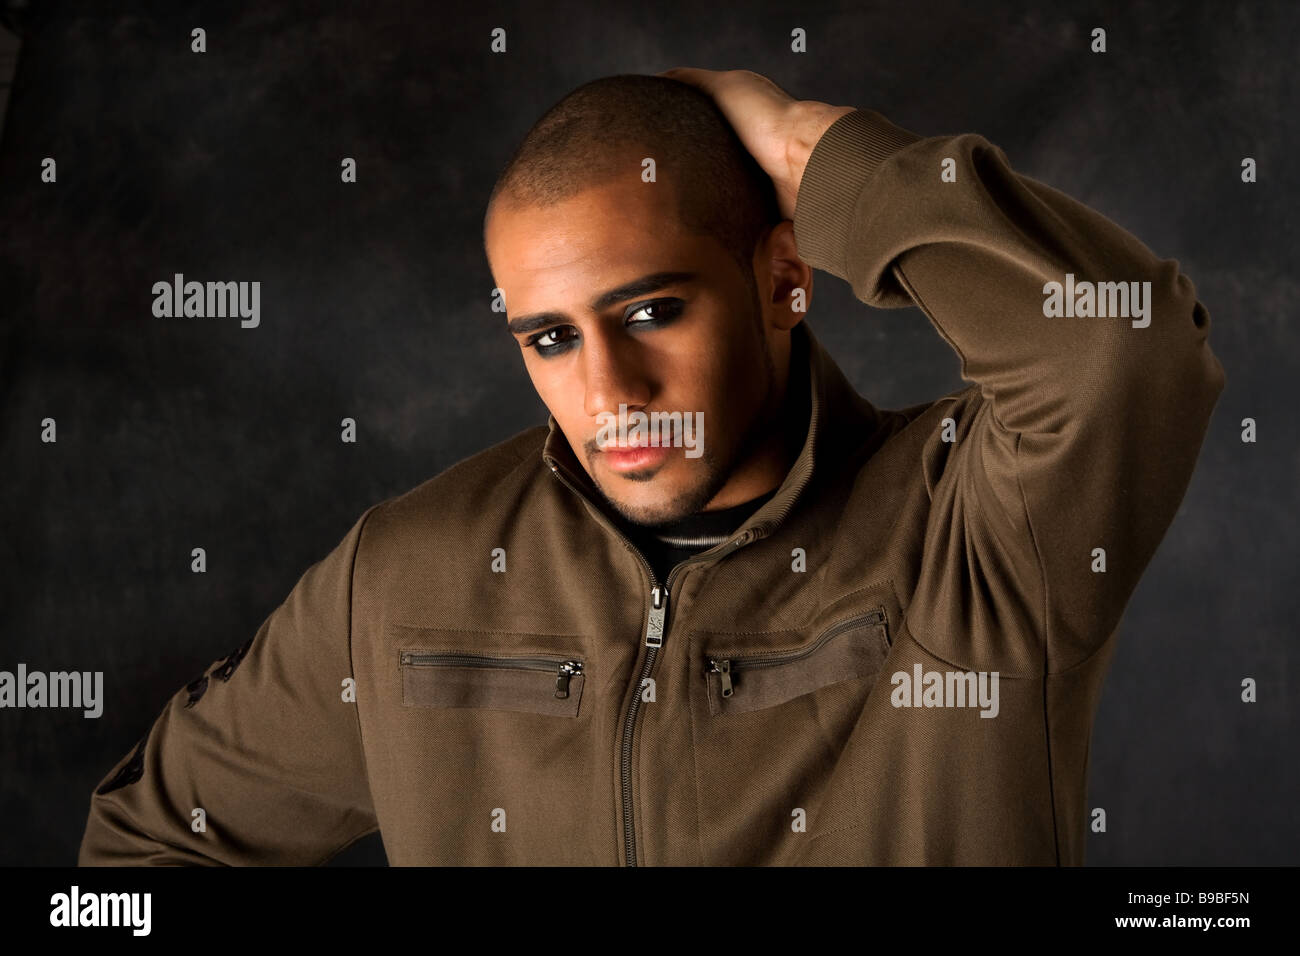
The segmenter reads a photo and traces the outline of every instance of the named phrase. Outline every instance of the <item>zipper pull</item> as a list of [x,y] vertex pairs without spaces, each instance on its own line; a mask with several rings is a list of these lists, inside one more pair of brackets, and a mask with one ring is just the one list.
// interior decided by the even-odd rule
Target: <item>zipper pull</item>
[[557,676],[555,698],[568,698],[570,681],[573,676],[582,674],[582,662],[572,661],[564,661],[559,666]]
[[731,659],[724,659],[720,661],[714,659],[710,659],[710,672],[720,674],[723,697],[730,697],[733,693],[733,688],[731,674]]
[[649,614],[645,643],[649,647],[660,647],[663,641],[664,623],[667,605],[667,593],[662,587],[656,586],[651,591],[652,602]]

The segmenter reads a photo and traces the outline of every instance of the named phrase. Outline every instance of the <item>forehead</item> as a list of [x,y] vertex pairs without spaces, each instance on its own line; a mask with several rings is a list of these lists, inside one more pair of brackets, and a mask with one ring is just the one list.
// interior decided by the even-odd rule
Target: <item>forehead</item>
[[563,299],[581,298],[651,272],[680,270],[707,273],[725,268],[728,258],[720,243],[711,237],[688,232],[679,221],[675,198],[669,187],[660,183],[643,183],[638,178],[592,187],[548,207],[503,205],[493,209],[485,233],[486,248],[496,284],[503,290],[509,316],[550,307]]

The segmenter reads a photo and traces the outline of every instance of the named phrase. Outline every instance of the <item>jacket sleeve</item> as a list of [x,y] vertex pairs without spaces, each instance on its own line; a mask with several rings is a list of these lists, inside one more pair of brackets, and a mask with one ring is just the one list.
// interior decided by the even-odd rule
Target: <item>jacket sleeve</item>
[[[323,863],[348,844],[377,827],[364,762],[356,704],[344,699],[344,680],[352,676],[350,642],[353,568],[363,528],[371,507],[330,554],[307,570],[281,605],[263,623],[251,639],[172,697],[138,745],[110,772],[92,794],[78,865],[313,865]],[[207,830],[196,830],[197,810],[202,810]]]
[[[1107,640],[1182,500],[1225,376],[1207,341],[1210,317],[1175,260],[1159,259],[1137,239],[1088,206],[1012,169],[1003,151],[978,134],[920,137],[868,109],[841,116],[819,140],[806,166],[797,202],[795,234],[802,259],[847,281],[860,301],[883,309],[917,305],[958,355],[964,380],[974,383],[947,402],[957,440],[928,436],[924,467],[931,503],[923,566],[907,617],[912,634],[974,667],[1049,674],[1071,668]],[[1086,283],[1150,283],[1147,318],[1108,301],[1109,317],[1045,314],[1052,283]],[[973,629],[990,637],[978,648],[958,648],[953,642]]]

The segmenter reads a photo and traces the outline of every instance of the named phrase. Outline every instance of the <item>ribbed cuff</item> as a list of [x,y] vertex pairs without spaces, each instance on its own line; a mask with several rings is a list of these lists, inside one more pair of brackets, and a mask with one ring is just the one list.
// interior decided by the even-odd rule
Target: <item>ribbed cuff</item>
[[799,255],[806,263],[846,279],[846,247],[854,210],[859,194],[881,164],[895,152],[925,138],[892,123],[877,111],[859,109],[838,118],[817,141],[807,163],[799,186],[793,223]]

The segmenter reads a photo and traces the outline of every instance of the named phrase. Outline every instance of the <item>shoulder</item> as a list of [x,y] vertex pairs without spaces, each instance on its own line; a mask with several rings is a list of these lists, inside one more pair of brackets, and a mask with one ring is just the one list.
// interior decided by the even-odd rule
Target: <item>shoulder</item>
[[551,476],[540,457],[548,434],[547,426],[535,426],[460,461],[409,490],[372,506],[365,516],[365,536],[372,540],[398,534],[402,536],[432,534],[445,537],[517,516],[517,503],[538,483]]

